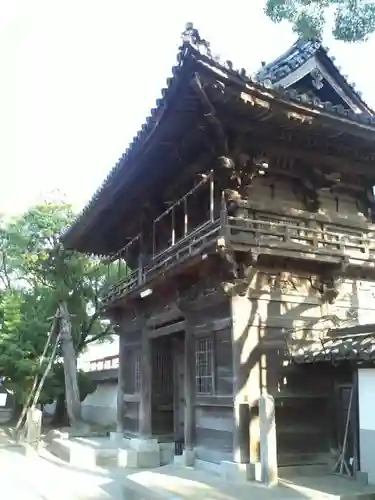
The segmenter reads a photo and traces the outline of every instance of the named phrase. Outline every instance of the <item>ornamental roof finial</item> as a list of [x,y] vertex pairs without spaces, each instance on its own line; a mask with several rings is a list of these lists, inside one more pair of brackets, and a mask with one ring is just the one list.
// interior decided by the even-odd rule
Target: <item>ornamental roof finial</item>
[[195,47],[202,53],[202,52],[211,57],[211,52],[209,43],[205,40],[200,37],[199,31],[195,28],[192,22],[188,22],[185,26],[185,30],[183,31],[182,36],[183,45],[189,44]]

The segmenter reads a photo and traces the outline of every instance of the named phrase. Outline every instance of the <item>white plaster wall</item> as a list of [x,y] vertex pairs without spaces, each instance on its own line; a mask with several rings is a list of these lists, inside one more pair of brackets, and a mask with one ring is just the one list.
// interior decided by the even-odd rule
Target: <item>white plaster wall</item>
[[360,468],[362,472],[367,472],[369,483],[375,484],[375,462],[374,458],[375,454],[375,375],[375,369],[358,369],[358,376],[359,423],[360,458]]
[[94,360],[109,356],[116,355],[119,353],[119,341],[118,336],[113,336],[108,340],[104,342],[97,342],[90,344],[87,348],[84,353],[82,353],[79,359],[79,363],[83,363]]
[[373,369],[358,369],[358,381],[359,387],[358,391],[359,403],[359,423],[360,429],[375,431],[375,368]]
[[85,421],[106,426],[115,426],[117,418],[117,383],[109,383],[99,384],[94,392],[88,395],[82,403],[82,416]]

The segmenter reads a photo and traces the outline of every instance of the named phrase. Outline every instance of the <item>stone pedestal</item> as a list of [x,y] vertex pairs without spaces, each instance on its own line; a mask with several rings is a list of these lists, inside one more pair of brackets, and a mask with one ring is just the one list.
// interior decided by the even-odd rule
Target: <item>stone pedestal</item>
[[222,461],[220,464],[220,473],[221,477],[225,480],[234,481],[249,481],[254,479],[254,473],[252,464],[246,463],[241,463],[226,461]]
[[184,450],[182,455],[178,455],[174,457],[174,464],[176,465],[188,467],[193,467],[195,463],[195,452],[192,450]]
[[110,437],[110,441],[115,443],[118,445],[119,445],[123,444],[124,440],[124,437],[122,432],[115,431],[117,432],[110,432],[109,437]]
[[160,450],[159,442],[155,439],[150,439],[134,438],[129,441],[129,448],[128,452],[134,452],[132,455],[131,461],[136,461],[136,466],[140,468],[157,467],[161,465]]
[[42,413],[38,408],[33,407],[28,410],[27,414],[26,429],[26,437],[27,451],[32,453],[33,452],[37,452],[39,449],[41,436]]
[[277,447],[275,416],[275,406],[273,397],[267,394],[260,396],[259,405],[260,444],[261,477],[261,481],[268,486],[272,486],[278,483]]
[[97,463],[97,450],[89,446],[77,444],[74,443],[71,447],[70,452],[70,456],[69,463],[73,466],[78,467],[95,468]]

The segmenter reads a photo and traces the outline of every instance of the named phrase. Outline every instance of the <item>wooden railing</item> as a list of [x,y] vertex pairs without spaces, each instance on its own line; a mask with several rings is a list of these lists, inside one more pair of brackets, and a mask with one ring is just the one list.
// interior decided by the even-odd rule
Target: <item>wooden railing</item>
[[111,287],[106,298],[107,303],[114,301],[137,289],[144,287],[154,278],[189,258],[203,253],[205,248],[215,246],[220,236],[224,244],[235,249],[247,251],[255,247],[259,253],[284,256],[294,258],[311,258],[317,261],[334,262],[339,261],[343,256],[357,260],[359,265],[373,264],[375,254],[375,233],[369,229],[361,229],[347,223],[339,223],[323,220],[313,214],[297,215],[282,215],[248,207],[242,208],[236,217],[229,216],[223,203],[219,219],[207,221],[164,250],[153,256],[148,263],[139,267]]
[[145,265],[135,270],[127,276],[111,287],[105,299],[106,303],[113,301],[147,284],[152,279],[166,271],[174,266],[182,263],[189,258],[199,255],[204,249],[215,244],[219,235],[220,225],[219,220],[215,220],[206,222],[165,250],[156,255]]
[[345,224],[338,224],[331,222],[325,222],[313,217],[286,216],[273,214],[257,210],[249,210],[248,217],[226,217],[226,243],[235,246],[254,246],[258,247],[260,252],[271,253],[288,251],[315,254],[315,258],[319,256],[330,258],[341,256],[353,257],[362,260],[372,260],[375,255],[375,233],[370,230],[361,229]]

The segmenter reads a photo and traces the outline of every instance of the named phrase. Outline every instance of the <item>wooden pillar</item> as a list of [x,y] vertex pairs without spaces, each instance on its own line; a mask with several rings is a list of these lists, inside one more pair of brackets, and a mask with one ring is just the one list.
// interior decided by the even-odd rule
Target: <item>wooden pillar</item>
[[116,432],[122,434],[124,430],[124,376],[125,358],[124,339],[124,335],[119,332],[119,358],[118,373],[117,396],[117,425]]
[[250,416],[248,396],[246,390],[247,374],[245,373],[246,367],[242,362],[243,353],[246,343],[245,337],[247,336],[250,305],[249,304],[249,298],[235,295],[231,299],[232,325],[232,346],[233,380],[234,414],[235,424],[233,434],[233,462],[245,464],[250,462],[250,438],[249,434],[250,420]]
[[185,367],[184,389],[185,395],[184,430],[184,442],[185,450],[193,450],[194,444],[195,414],[195,343],[191,321],[188,320],[189,316],[185,316],[186,320],[185,341],[185,351],[184,355]]
[[142,329],[142,340],[141,351],[140,368],[141,372],[140,391],[139,420],[139,433],[142,438],[150,438],[152,434],[152,413],[151,408],[152,386],[152,361],[151,342],[148,336],[147,328],[144,326]]
[[275,405],[273,397],[267,394],[263,394],[260,398],[259,403],[260,436],[261,473],[261,479],[266,485],[271,486],[276,485],[278,481],[277,447],[275,416]]

